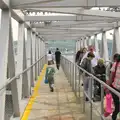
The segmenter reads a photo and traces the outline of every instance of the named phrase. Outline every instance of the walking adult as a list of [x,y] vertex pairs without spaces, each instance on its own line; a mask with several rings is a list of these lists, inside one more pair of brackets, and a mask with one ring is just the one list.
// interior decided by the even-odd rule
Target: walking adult
[[59,71],[60,64],[61,54],[61,53],[57,47],[55,54],[56,66]]
[[75,63],[76,61],[77,65],[80,65],[81,61],[83,57],[87,51],[87,49],[85,48],[81,48],[76,54]]
[[47,55],[48,65],[54,64],[53,56],[50,50],[49,51]]

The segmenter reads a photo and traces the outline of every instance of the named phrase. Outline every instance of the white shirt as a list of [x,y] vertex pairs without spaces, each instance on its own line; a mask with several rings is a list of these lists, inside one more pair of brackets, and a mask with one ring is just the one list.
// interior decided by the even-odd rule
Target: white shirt
[[[94,51],[93,54],[96,56],[92,59],[91,64],[92,62],[92,67],[95,67],[96,66],[98,61],[100,58],[99,54],[98,53]],[[89,52],[86,52],[86,53],[83,57],[80,64],[81,66],[82,61],[86,58]]]
[[49,61],[53,60],[53,55],[52,54],[48,54],[47,57],[48,62]]

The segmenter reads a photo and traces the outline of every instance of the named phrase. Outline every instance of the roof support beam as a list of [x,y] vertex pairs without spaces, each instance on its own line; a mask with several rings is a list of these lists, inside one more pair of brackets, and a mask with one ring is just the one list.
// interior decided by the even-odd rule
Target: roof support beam
[[120,18],[120,15],[118,11],[118,13],[116,12],[105,11],[95,10],[88,10],[82,9],[81,11],[81,9],[67,8],[40,8],[40,11],[52,12],[57,13],[72,14],[81,15],[96,16],[104,17],[115,18]]
[[102,18],[104,17],[100,18],[102,17],[93,16],[89,16],[77,15],[72,15],[66,16],[64,15],[60,16],[56,15],[58,16],[25,16],[25,21],[37,22],[40,21],[87,21],[88,23],[89,19],[91,21],[102,21],[100,22],[104,21],[102,22],[107,21],[113,21],[113,19],[111,18]]
[[34,8],[51,7],[53,7],[51,8],[56,7],[60,8],[67,7],[101,7],[116,6],[120,6],[120,0],[113,0],[115,1],[111,0],[73,0],[75,1],[71,0],[34,0],[36,1],[30,0],[12,0],[12,2],[11,3],[14,8],[24,8],[26,7],[31,8],[35,7]]

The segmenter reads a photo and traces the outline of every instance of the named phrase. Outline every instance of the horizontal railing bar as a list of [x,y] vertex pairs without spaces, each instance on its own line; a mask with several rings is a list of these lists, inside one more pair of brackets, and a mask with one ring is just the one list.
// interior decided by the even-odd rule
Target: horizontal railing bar
[[33,64],[20,73],[19,73],[15,76],[7,81],[8,82],[4,83],[6,84],[0,87],[0,91],[3,89],[14,80],[18,78],[19,76],[23,74],[27,71],[37,63],[44,57],[47,55],[45,55],[43,56],[39,59]]

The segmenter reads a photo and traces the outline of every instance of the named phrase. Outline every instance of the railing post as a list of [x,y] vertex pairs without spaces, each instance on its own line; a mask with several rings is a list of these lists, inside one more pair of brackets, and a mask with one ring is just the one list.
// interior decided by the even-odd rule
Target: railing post
[[[92,101],[92,97],[93,89],[93,83],[92,85],[93,81],[91,77],[90,78],[89,83],[90,81],[90,87],[89,85],[90,89],[89,88],[90,92],[90,96],[89,96],[91,101]],[[92,103],[90,101],[90,120],[92,120]]]
[[[104,87],[101,83],[101,115],[105,114],[104,113]],[[101,119],[102,120],[103,120],[102,116]]]
[[76,97],[77,97],[77,70],[76,65],[74,65],[75,67],[75,79],[74,77],[75,81],[75,89],[74,89]]
[[[83,109],[83,113],[85,113],[85,104],[86,98],[85,91],[85,87],[83,86]],[[84,81],[83,79],[83,84],[84,86],[85,84],[85,79]],[[84,74],[83,78],[84,79],[85,76]]]
[[81,76],[79,66],[78,68],[79,77],[78,75],[79,84],[78,82],[79,86],[78,88],[79,92],[79,98],[81,103]]

